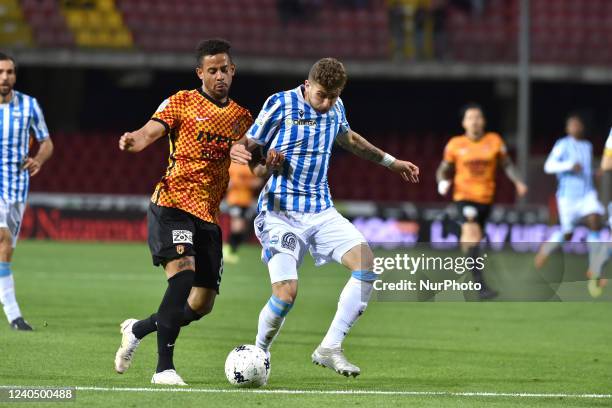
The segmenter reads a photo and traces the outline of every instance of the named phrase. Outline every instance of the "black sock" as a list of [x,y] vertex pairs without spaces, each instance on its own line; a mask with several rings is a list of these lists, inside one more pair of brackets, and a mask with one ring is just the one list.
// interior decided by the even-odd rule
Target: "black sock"
[[234,253],[236,252],[243,239],[243,234],[241,233],[232,232],[230,235],[229,239],[229,243],[231,248],[231,252]]
[[[132,331],[136,338],[141,339],[153,332],[157,331],[157,313],[154,313],[149,317],[134,323]],[[181,323],[181,327],[188,326],[191,322],[199,320],[204,316],[199,314],[191,308],[186,301],[184,308],[183,313],[183,319]]]
[[[483,279],[482,270],[474,266],[471,270],[471,272],[475,282],[481,284],[482,289],[486,289],[486,285]],[[470,247],[467,252],[468,257],[472,258],[474,261],[479,255],[479,248],[476,244],[476,246]]]
[[132,331],[136,338],[141,339],[147,335],[153,332],[157,331],[157,313],[154,313],[149,317],[134,323]]
[[184,307],[190,292],[193,282],[195,272],[191,270],[186,270],[178,273],[168,280],[168,287],[157,313],[157,323],[158,363],[156,372],[159,372],[170,369],[174,369],[173,358],[173,354],[175,342],[178,336],[183,318]]

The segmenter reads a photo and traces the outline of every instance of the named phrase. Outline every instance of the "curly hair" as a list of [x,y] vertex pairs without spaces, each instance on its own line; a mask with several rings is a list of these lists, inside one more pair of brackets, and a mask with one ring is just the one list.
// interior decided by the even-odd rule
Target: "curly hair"
[[341,62],[334,58],[324,58],[317,61],[311,68],[309,72],[308,79],[319,84],[327,90],[342,90],[346,84],[347,78],[346,70]]
[[221,39],[209,39],[201,42],[198,46],[196,50],[196,59],[198,64],[201,64],[203,57],[209,55],[213,56],[219,54],[226,53],[229,57],[231,62],[231,55],[230,53],[231,45],[228,41]]

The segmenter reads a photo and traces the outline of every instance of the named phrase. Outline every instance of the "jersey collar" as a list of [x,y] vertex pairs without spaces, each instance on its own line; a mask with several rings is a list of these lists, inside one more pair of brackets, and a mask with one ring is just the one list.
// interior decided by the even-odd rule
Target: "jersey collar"
[[230,98],[228,97],[227,101],[223,103],[220,102],[214,99],[206,93],[205,93],[201,87],[200,88],[199,86],[198,91],[202,96],[215,105],[220,108],[224,108],[228,106],[230,102]]

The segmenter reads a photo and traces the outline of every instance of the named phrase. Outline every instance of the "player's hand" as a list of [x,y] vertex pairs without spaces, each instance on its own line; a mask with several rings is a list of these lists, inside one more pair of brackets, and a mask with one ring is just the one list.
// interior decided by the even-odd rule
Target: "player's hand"
[[452,184],[450,180],[440,180],[438,183],[438,193],[443,196],[444,196],[449,192],[451,185]]
[[126,132],[120,137],[119,142],[119,149],[123,151],[134,151],[133,148],[136,142],[135,138],[134,137],[131,132]]
[[230,157],[232,161],[238,164],[247,165],[252,158],[252,153],[247,150],[245,145],[241,144],[234,144],[230,150]]
[[573,167],[572,168],[572,172],[577,173],[581,173],[582,171],[582,167],[580,163],[575,163]]
[[519,181],[515,183],[516,192],[519,197],[522,197],[526,195],[528,191],[528,186],[524,183]]
[[389,167],[390,170],[396,173],[399,173],[405,181],[413,183],[419,183],[419,167],[408,161],[396,160]]
[[273,149],[269,149],[267,153],[266,162],[265,160],[266,167],[272,170],[279,170],[284,162],[285,158],[284,154]]
[[23,164],[22,169],[30,171],[29,172],[30,176],[35,176],[40,170],[42,166],[42,163],[34,158],[29,157],[25,159]]

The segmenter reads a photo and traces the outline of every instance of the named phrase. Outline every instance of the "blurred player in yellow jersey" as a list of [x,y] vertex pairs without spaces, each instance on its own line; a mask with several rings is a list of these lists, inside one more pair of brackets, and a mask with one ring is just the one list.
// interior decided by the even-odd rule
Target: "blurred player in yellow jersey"
[[228,207],[228,212],[230,216],[230,230],[229,243],[223,246],[224,261],[228,263],[234,263],[238,262],[237,250],[240,245],[246,238],[250,230],[250,226],[255,213],[255,194],[261,188],[264,180],[255,176],[250,170],[249,166],[232,163],[229,169],[229,173],[230,179],[226,197],[226,203]]
[[[453,200],[457,206],[461,228],[461,248],[469,256],[474,258],[478,256],[479,245],[484,236],[484,227],[490,212],[495,193],[496,183],[495,178],[497,167],[502,166],[508,178],[514,182],[518,196],[527,194],[527,186],[521,180],[507,152],[506,147],[500,135],[492,132],[485,132],[486,123],[483,110],[479,105],[469,104],[463,109],[462,124],[466,134],[453,137],[447,144],[444,151],[444,157],[437,170],[438,193],[445,196],[453,185]],[[480,283],[479,298],[490,299],[497,296],[496,292],[488,288],[482,276],[482,272],[475,267],[472,271],[475,282]]]

